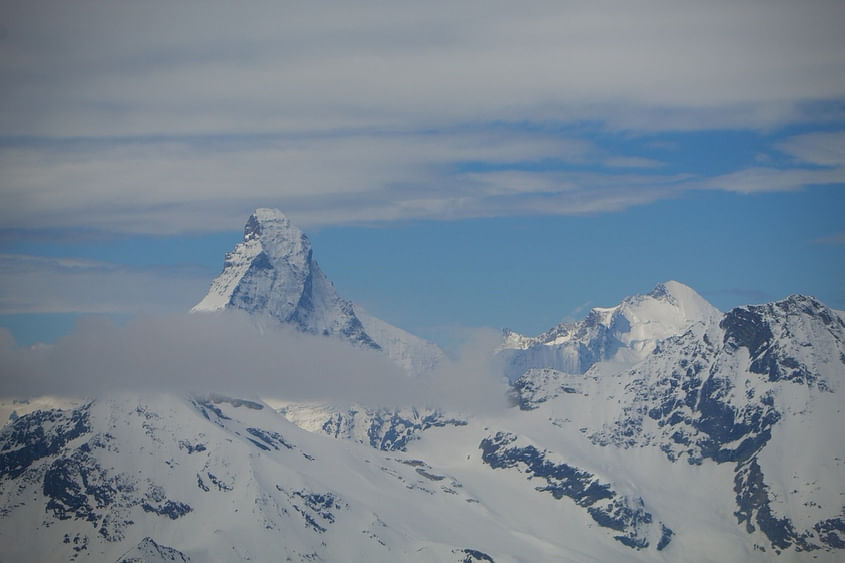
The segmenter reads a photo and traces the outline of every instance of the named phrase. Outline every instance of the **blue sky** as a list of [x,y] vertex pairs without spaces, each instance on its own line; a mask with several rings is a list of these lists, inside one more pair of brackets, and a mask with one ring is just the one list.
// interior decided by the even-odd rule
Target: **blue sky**
[[845,310],[845,73],[844,5],[840,2],[654,2],[648,10],[622,1],[596,6],[573,2],[535,3],[518,7],[467,2],[400,6],[360,2],[314,7],[298,3],[256,2],[247,10],[216,2],[121,6],[96,0],[74,7],[38,2],[9,2],[0,42],[0,266],[0,321],[22,345],[57,339],[82,315],[106,315],[120,319],[185,310],[201,298],[254,207],[279,207],[310,235],[319,261],[341,294],[389,321],[450,347],[473,327],[489,326],[535,333],[673,278],[689,284],[722,309],[806,292]]

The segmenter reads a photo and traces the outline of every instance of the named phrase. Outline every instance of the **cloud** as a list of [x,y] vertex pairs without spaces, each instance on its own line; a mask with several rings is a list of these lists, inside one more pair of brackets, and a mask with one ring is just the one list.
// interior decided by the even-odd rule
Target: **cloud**
[[535,2],[528,6],[471,2],[458,4],[435,1],[408,6],[372,2],[307,4],[288,2],[254,2],[248,11],[226,2],[147,2],[129,7],[98,0],[65,6],[43,0],[9,2],[4,15],[7,30],[0,67],[4,80],[0,129],[9,135],[135,135],[331,129],[354,127],[439,127],[445,124],[496,120],[597,119],[627,127],[636,122],[655,128],[683,124],[696,127],[773,126],[798,117],[803,103],[841,98],[845,90],[840,22],[845,8],[836,0],[721,2],[655,2],[646,8],[621,1],[607,3]]
[[578,319],[582,317],[582,313],[591,305],[592,301],[586,301],[576,307],[566,315],[566,320],[574,319]]
[[[840,26],[845,8],[834,0],[696,3],[659,1],[646,8],[617,0],[609,3],[537,2],[530,9],[502,4],[424,2],[409,6],[371,2],[310,4],[258,1],[245,10],[224,1],[146,2],[131,6],[88,0],[69,6],[43,0],[13,1],[4,6],[6,34],[0,41],[0,224],[7,228],[56,229],[83,227],[114,232],[166,234],[239,228],[255,206],[280,206],[301,226],[427,218],[449,219],[514,214],[572,214],[614,211],[675,195],[682,189],[713,188],[752,192],[842,182],[841,171],[747,169],[711,180],[660,173],[663,161],[605,148],[577,125],[587,123],[605,135],[637,136],[649,132],[727,128],[773,129],[790,123],[810,124],[845,118],[845,53]],[[779,148],[804,162],[832,165],[836,156],[819,148],[831,139],[810,135],[790,139]],[[671,147],[671,142],[650,135],[641,148]]]
[[845,245],[845,231],[836,233],[816,238],[812,240],[813,243],[822,244]]
[[[127,232],[165,233],[241,227],[244,217],[255,205],[280,205],[300,224],[308,225],[321,220],[305,212],[309,208],[345,207],[351,211],[346,220],[374,220],[391,218],[398,205],[407,208],[420,201],[484,196],[465,192],[467,187],[458,185],[454,168],[466,163],[482,162],[489,166],[549,159],[561,162],[584,160],[593,149],[590,142],[546,134],[503,131],[495,127],[476,131],[364,133],[264,137],[133,141],[52,143],[0,150],[0,193],[5,204],[0,212],[0,223],[17,228],[85,226]],[[368,202],[377,207],[368,211]]]
[[[707,179],[676,171],[662,172],[658,160],[613,154],[594,141],[501,125],[436,131],[350,132],[291,136],[280,135],[98,141],[55,141],[0,148],[0,223],[8,229],[96,229],[114,233],[170,234],[241,229],[244,218],[257,206],[279,207],[304,229],[330,224],[370,223],[412,219],[453,219],[521,215],[571,215],[612,212],[677,196],[688,190],[714,189],[746,193],[798,190],[808,186],[845,183],[845,167],[753,166]],[[822,156],[801,148],[822,142],[814,137],[789,138],[779,145],[821,162]]]
[[632,157],[619,156],[607,158],[604,164],[609,167],[616,168],[660,168],[666,164],[657,160],[638,157]]
[[803,168],[783,169],[771,167],[751,167],[739,171],[692,183],[688,187],[692,189],[716,189],[748,194],[757,193],[800,190],[810,186],[831,186],[845,183],[845,167],[840,167],[827,169],[807,169]]
[[0,314],[31,313],[151,313],[187,309],[195,303],[197,295],[202,295],[208,284],[208,274],[183,267],[158,267],[134,268],[96,261],[8,254],[0,254]]
[[817,132],[793,136],[778,144],[777,148],[793,156],[801,162],[830,167],[845,167],[845,131],[837,131],[833,132]]
[[9,228],[71,228],[80,226],[108,231],[163,234],[241,228],[244,218],[255,206],[279,206],[301,226],[425,218],[450,219],[536,213],[580,214],[615,210],[665,197],[685,176],[602,171],[602,165],[640,168],[656,164],[646,159],[610,156],[590,141],[512,127],[493,126],[429,132],[358,132],[296,136],[230,137],[191,139],[116,140],[112,143],[88,141],[38,143],[0,150],[0,196],[6,205],[0,207],[0,222]]
[[[707,179],[695,180],[689,183],[687,189],[717,189],[748,194],[757,193],[800,190],[812,186],[833,186],[845,183],[845,132],[816,132],[792,136],[776,143],[775,147],[793,157],[794,161],[785,166],[753,166]],[[771,156],[758,154],[755,158],[758,162],[771,162]]]
[[454,410],[486,410],[505,407],[505,383],[497,378],[492,356],[493,343],[489,333],[481,333],[465,347],[460,359],[429,375],[411,379],[379,352],[359,349],[337,339],[300,333],[268,321],[262,326],[243,313],[230,312],[215,314],[177,315],[139,318],[122,327],[102,318],[86,318],[79,322],[74,331],[50,347],[16,348],[7,330],[0,328],[0,396],[26,397],[50,394],[60,396],[98,396],[122,392],[224,393],[239,396],[264,396],[291,401],[321,401],[345,404],[355,403],[370,407],[415,406],[445,407]]

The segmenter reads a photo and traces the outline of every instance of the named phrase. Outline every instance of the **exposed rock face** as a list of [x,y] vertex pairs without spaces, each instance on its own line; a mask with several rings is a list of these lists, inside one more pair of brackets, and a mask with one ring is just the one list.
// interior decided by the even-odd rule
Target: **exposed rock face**
[[599,525],[609,529],[614,533],[613,538],[626,546],[639,549],[648,547],[650,536],[659,536],[656,550],[662,550],[670,543],[673,532],[663,524],[655,522],[651,513],[645,511],[643,499],[630,499],[616,493],[609,483],[603,483],[594,475],[587,471],[564,462],[555,462],[549,459],[549,452],[540,450],[531,444],[522,444],[516,435],[499,432],[493,436],[483,439],[479,447],[482,451],[482,460],[493,469],[503,469],[514,468],[520,470],[532,478],[541,478],[547,485],[535,487],[537,491],[551,493],[557,500],[566,497],[585,509],[593,520]]
[[435,409],[409,407],[400,409],[372,409],[360,407],[340,408],[324,404],[298,404],[294,403],[281,408],[279,412],[296,425],[306,430],[320,433],[336,438],[366,444],[383,451],[405,451],[410,442],[420,437],[420,433],[431,428],[441,428],[447,426],[465,426],[467,422],[461,419],[447,416]]

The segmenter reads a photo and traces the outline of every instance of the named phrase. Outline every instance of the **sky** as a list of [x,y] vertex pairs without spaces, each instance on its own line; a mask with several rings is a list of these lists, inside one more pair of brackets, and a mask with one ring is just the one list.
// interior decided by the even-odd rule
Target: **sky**
[[202,298],[255,207],[279,207],[311,237],[316,259],[342,295],[390,322],[453,349],[479,326],[535,334],[673,278],[689,285],[722,310],[803,293],[845,310],[845,4],[839,1],[623,2],[249,2],[142,2],[6,0],[0,25],[0,320],[19,346],[57,342],[89,315],[124,323],[139,316],[183,313]]

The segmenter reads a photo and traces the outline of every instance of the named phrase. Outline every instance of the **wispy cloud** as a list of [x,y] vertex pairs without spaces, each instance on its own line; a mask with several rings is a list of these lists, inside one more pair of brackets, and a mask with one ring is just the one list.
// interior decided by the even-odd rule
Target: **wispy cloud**
[[[529,134],[492,127],[477,131],[340,133],[319,135],[134,141],[53,143],[0,150],[2,208],[0,222],[8,227],[69,227],[78,225],[130,232],[172,232],[240,227],[244,214],[257,203],[282,205],[293,216],[312,205],[324,206],[326,200],[342,203],[348,210],[347,220],[390,219],[397,208],[467,196],[466,188],[456,185],[454,168],[468,162],[500,166],[551,159],[561,162],[580,162],[593,150],[591,142],[539,133]],[[318,220],[303,213],[302,224]],[[382,211],[368,210],[369,204],[383,207]]]
[[777,148],[791,155],[801,162],[832,167],[845,167],[845,131],[837,131],[833,132],[817,132],[793,136],[778,144]]
[[39,313],[150,313],[174,310],[187,310],[208,285],[208,274],[181,267],[158,267],[134,268],[96,261],[5,254],[0,256],[0,314]]
[[689,188],[698,189],[717,189],[748,194],[757,193],[800,190],[810,186],[831,186],[845,183],[845,168],[841,167],[827,169],[816,169],[798,168],[786,169],[770,167],[749,167],[735,172],[696,182],[690,183]]
[[836,233],[816,238],[812,240],[813,243],[820,244],[845,245],[845,231]]
[[659,168],[665,165],[665,163],[657,160],[639,157],[634,157],[619,156],[606,159],[604,163],[605,166],[613,168]]
[[845,183],[845,167],[753,166],[709,178],[676,172],[663,172],[659,161],[638,157],[614,156],[593,141],[501,126],[454,130],[414,132],[353,132],[297,136],[226,137],[134,140],[54,142],[0,149],[0,202],[0,224],[11,229],[94,229],[116,232],[165,234],[240,228],[244,218],[256,205],[280,207],[298,223],[308,228],[327,224],[545,214],[571,215],[610,212],[673,197],[690,190],[715,189],[749,194]]

